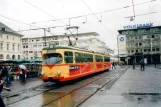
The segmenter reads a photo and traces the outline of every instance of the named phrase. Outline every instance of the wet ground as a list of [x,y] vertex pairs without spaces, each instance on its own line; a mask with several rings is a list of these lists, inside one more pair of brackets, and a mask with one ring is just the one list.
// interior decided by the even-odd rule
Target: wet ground
[[81,107],[160,107],[161,105],[161,70],[156,68],[153,67],[155,66],[148,66],[145,67],[145,71],[140,71],[140,66],[137,66],[135,70],[132,69],[132,67],[128,69],[126,73],[122,76],[121,77],[110,89],[106,88],[106,86],[102,88],[102,91],[97,92],[97,93],[81,105]]
[[12,84],[6,86],[9,87],[12,91],[11,92],[3,91],[1,95],[3,97],[15,96],[16,95],[20,93],[22,93],[27,90],[31,90],[31,89],[36,87],[42,85],[43,83],[40,77],[37,77],[33,78],[28,78],[24,81],[19,80],[15,80],[11,82]]
[[37,88],[34,90],[27,91],[16,96],[11,97],[9,98],[5,98],[4,100],[6,105],[8,105],[8,107],[43,107],[74,107],[79,105],[96,93],[98,91],[100,91],[102,87],[108,84],[107,90],[108,89],[109,89],[125,71],[125,69],[128,67],[117,67],[117,70],[107,71],[109,72],[106,71],[102,73],[88,77],[75,81],[68,83],[59,85],[55,84],[52,85],[47,87],[42,86]]

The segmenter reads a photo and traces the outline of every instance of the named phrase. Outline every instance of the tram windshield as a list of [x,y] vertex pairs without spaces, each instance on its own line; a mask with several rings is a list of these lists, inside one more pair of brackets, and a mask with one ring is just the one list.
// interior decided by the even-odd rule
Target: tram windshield
[[43,64],[58,64],[62,63],[62,55],[58,53],[53,53],[49,54],[45,54],[44,57]]

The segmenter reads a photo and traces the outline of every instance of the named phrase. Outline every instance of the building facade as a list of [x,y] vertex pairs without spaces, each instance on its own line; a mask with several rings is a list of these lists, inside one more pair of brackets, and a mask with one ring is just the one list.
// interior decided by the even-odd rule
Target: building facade
[[[76,44],[75,46],[86,49],[92,50],[97,52],[108,53],[113,53],[113,50],[109,49],[104,42],[103,42],[98,39],[99,35],[97,33],[93,32],[88,32],[86,33],[80,33],[77,35],[59,35],[51,36],[41,37],[27,38],[23,38],[22,41],[22,46],[23,58],[26,59],[41,59],[41,52],[42,48],[49,46],[50,44],[61,45],[69,45],[69,37],[72,44]],[[77,38],[79,39],[74,39]]]
[[0,21],[0,60],[16,59],[21,59],[21,41],[22,35],[19,34],[14,31],[13,30],[2,23]]
[[[126,60],[127,60],[129,64],[133,64],[132,63],[134,59],[136,63],[139,64],[141,59],[144,59],[144,62],[148,64],[159,63],[161,62],[161,26],[155,26],[151,27],[141,27],[133,29],[118,30],[119,34],[122,35],[127,35],[125,36],[126,40],[126,51],[127,55]],[[120,48],[119,46],[118,48]]]

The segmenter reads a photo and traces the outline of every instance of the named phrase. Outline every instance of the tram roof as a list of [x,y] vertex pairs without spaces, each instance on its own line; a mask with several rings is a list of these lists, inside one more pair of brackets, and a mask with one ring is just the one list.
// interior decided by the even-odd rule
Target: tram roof
[[51,46],[41,49],[44,50],[49,50],[62,49],[67,49],[76,50],[88,52],[99,54],[106,55],[108,54],[98,53],[100,52],[95,52],[91,50],[86,49],[78,47],[70,46],[56,45],[49,45]]

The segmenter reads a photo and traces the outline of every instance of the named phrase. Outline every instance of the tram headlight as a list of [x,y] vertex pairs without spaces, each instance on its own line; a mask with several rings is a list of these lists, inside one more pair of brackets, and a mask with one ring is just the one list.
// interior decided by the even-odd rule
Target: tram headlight
[[61,71],[58,71],[57,74],[59,77],[61,75]]
[[41,75],[44,75],[44,73],[45,72],[41,71]]

